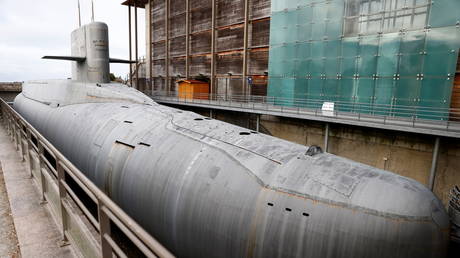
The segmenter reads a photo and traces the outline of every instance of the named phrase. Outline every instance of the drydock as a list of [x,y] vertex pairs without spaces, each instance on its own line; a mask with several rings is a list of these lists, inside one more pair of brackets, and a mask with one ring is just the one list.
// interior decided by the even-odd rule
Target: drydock
[[[376,7],[366,0],[310,1],[298,1],[296,5],[275,1],[269,5],[267,0],[218,1],[180,0],[174,6],[170,0],[127,0],[131,31],[131,5],[135,7],[136,61],[132,60],[130,43],[130,60],[110,58],[107,24],[93,21],[73,31],[71,35],[71,55],[42,57],[72,63],[72,77],[64,80],[39,80],[23,82],[20,94],[3,94],[9,101],[0,100],[0,226],[0,257],[304,257],[309,258],[458,257],[460,237],[460,189],[454,185],[458,182],[458,167],[441,159],[453,153],[439,148],[449,140],[460,138],[455,89],[450,93],[455,72],[442,73],[456,64],[460,34],[447,17],[444,23],[432,23],[441,8],[428,1],[415,1],[403,8],[413,10],[412,14],[404,14],[412,21],[395,34],[396,23],[384,25],[378,33],[353,16],[368,17]],[[401,132],[435,136],[429,178],[401,173],[392,161],[399,157],[385,154],[383,167],[363,164],[331,153],[329,137],[339,126],[382,128],[395,135]],[[260,120],[274,117],[325,122],[324,144],[301,144],[275,137],[274,130],[263,126]],[[137,51],[137,8],[146,7],[148,58],[140,64]],[[130,64],[130,86],[110,80],[110,63]],[[217,109],[225,120],[226,111],[249,117],[247,125],[239,126],[216,119]],[[403,90],[417,79],[419,96],[408,96]],[[388,15],[399,10],[399,5],[381,5],[382,14]],[[409,67],[416,62],[427,73],[414,75]],[[138,70],[144,66],[150,78],[141,83]],[[439,58],[446,60],[436,72],[429,69]],[[381,68],[381,61],[396,58],[396,64]],[[427,94],[435,83],[443,94]],[[196,80],[189,79],[198,71],[206,71]],[[354,85],[354,96],[347,96],[350,83]],[[185,45],[179,42],[182,29],[185,33]],[[363,95],[372,84],[374,95]],[[177,72],[177,90],[174,84],[172,70]],[[209,116],[191,112],[209,110]],[[249,123],[252,116],[257,119],[255,128]],[[387,75],[390,66],[396,69],[395,74]],[[395,91],[381,91],[391,84]],[[398,158],[410,164],[411,158]],[[4,84],[9,89],[19,84]],[[343,13],[344,22],[338,18]]]

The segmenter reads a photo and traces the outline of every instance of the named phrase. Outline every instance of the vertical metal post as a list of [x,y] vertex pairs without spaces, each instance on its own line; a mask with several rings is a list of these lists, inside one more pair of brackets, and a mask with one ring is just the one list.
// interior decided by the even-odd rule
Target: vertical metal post
[[248,70],[248,49],[249,41],[248,43],[249,33],[249,0],[245,0],[244,15],[244,33],[243,54],[243,85],[243,96],[247,96],[249,92],[247,80]]
[[105,235],[111,236],[110,222],[109,218],[102,207],[103,207],[103,205],[99,200],[98,204],[99,224],[100,232],[102,255],[103,258],[107,258],[112,257],[112,250],[110,245],[106,239]]
[[186,0],[186,18],[185,16],[186,22],[186,54],[185,52],[186,57],[185,62],[186,60],[185,67],[185,74],[186,80],[190,79],[190,67],[189,69],[190,63],[190,0]]
[[440,142],[440,138],[438,135],[435,140],[433,152],[431,169],[430,171],[430,175],[429,179],[428,188],[433,191],[434,189],[435,180],[436,176],[437,169],[437,165],[439,153]]
[[139,78],[138,74],[139,66],[138,47],[138,18],[137,13],[138,9],[137,5],[137,1],[135,1],[135,54],[136,62],[135,67],[136,81],[136,85],[135,89],[139,89]]
[[324,151],[327,152],[328,152],[329,142],[329,132],[330,128],[329,127],[329,123],[326,123],[325,126],[325,130],[324,145]]
[[27,130],[27,157],[29,164],[28,163],[29,167],[30,177],[31,179],[33,176],[33,170],[32,157],[31,152],[32,148],[31,145],[32,143],[31,138],[31,134],[30,130]]
[[257,114],[256,127],[256,131],[259,132],[260,132],[260,116],[261,115]]
[[211,34],[211,68],[210,89],[210,99],[211,99],[214,93],[215,87],[215,80],[216,62],[215,58],[216,54],[215,52],[216,48],[216,0],[212,0],[212,13]]
[[169,22],[170,10],[170,0],[165,0],[165,65],[166,79],[165,77],[166,90],[169,97],[170,91],[170,75],[169,66],[170,62],[169,43],[169,30],[170,26]]
[[56,158],[56,164],[58,179],[58,185],[60,204],[60,213],[62,225],[62,234],[63,240],[61,240],[65,243],[68,242],[67,236],[66,235],[67,225],[66,212],[65,207],[63,203],[66,196],[66,190],[64,186],[65,180],[65,173],[64,169],[59,161]]
[[148,64],[149,70],[149,81],[151,94],[153,95],[153,74],[152,76],[153,70],[153,37],[152,28],[153,24],[152,17],[153,19],[152,12],[152,8],[153,10],[152,3],[153,3],[152,0],[149,0],[149,2],[148,7],[149,5],[148,12],[149,22],[148,26],[149,38],[149,56],[148,61],[149,59],[149,66]]
[[41,189],[41,202],[42,204],[46,203],[45,190],[46,185],[45,182],[45,177],[43,172],[45,165],[43,158],[44,160],[44,150],[43,146],[41,142],[38,142],[38,146],[39,164],[40,181]]
[[132,62],[131,64],[132,58],[132,29],[131,20],[132,22],[131,13],[131,7],[128,3],[128,9],[129,31],[129,62],[130,60],[129,69],[129,75],[130,87],[132,87],[132,74],[133,76],[132,69]]

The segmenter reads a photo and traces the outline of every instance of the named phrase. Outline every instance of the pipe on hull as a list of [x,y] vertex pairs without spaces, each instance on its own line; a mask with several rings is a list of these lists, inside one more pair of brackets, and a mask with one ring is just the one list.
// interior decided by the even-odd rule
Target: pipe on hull
[[214,120],[209,120],[199,115],[155,104],[109,103],[91,103],[52,107],[19,95],[13,106],[70,160],[159,241],[179,257],[398,257],[444,257],[447,248],[449,221],[442,204],[426,187],[412,180],[329,154],[319,154],[312,157],[305,155],[306,147]]

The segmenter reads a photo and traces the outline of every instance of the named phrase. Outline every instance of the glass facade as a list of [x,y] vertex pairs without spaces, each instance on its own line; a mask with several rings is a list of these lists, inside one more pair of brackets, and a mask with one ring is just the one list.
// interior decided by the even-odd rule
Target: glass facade
[[[422,118],[443,120],[448,118],[448,114],[438,116],[433,115],[432,108],[449,108],[451,94],[460,45],[460,0],[327,0],[272,0],[272,12],[270,44],[269,73],[270,77],[268,95],[282,99],[304,99],[300,103],[307,107],[320,107],[323,101],[335,101],[339,110],[382,115],[413,116],[413,109],[418,109],[417,116]],[[282,105],[292,105],[291,101],[278,101]]]

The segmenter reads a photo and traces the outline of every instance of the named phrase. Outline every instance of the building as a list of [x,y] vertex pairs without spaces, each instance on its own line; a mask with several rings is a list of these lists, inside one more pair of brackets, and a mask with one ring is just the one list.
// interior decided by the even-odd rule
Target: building
[[[460,77],[457,72],[460,43],[460,2],[456,0],[326,0],[301,0],[295,1],[273,0],[127,0],[124,5],[146,8],[147,77],[151,77],[152,85],[147,85],[144,92],[152,95],[160,103],[177,106],[302,144],[322,146],[328,152],[413,178],[427,185],[447,204],[452,186],[460,184],[458,171],[460,152]],[[207,76],[211,82],[209,102],[182,100],[178,98],[176,81],[180,79],[193,79],[197,76]],[[323,113],[322,106],[333,103],[331,114]]]

